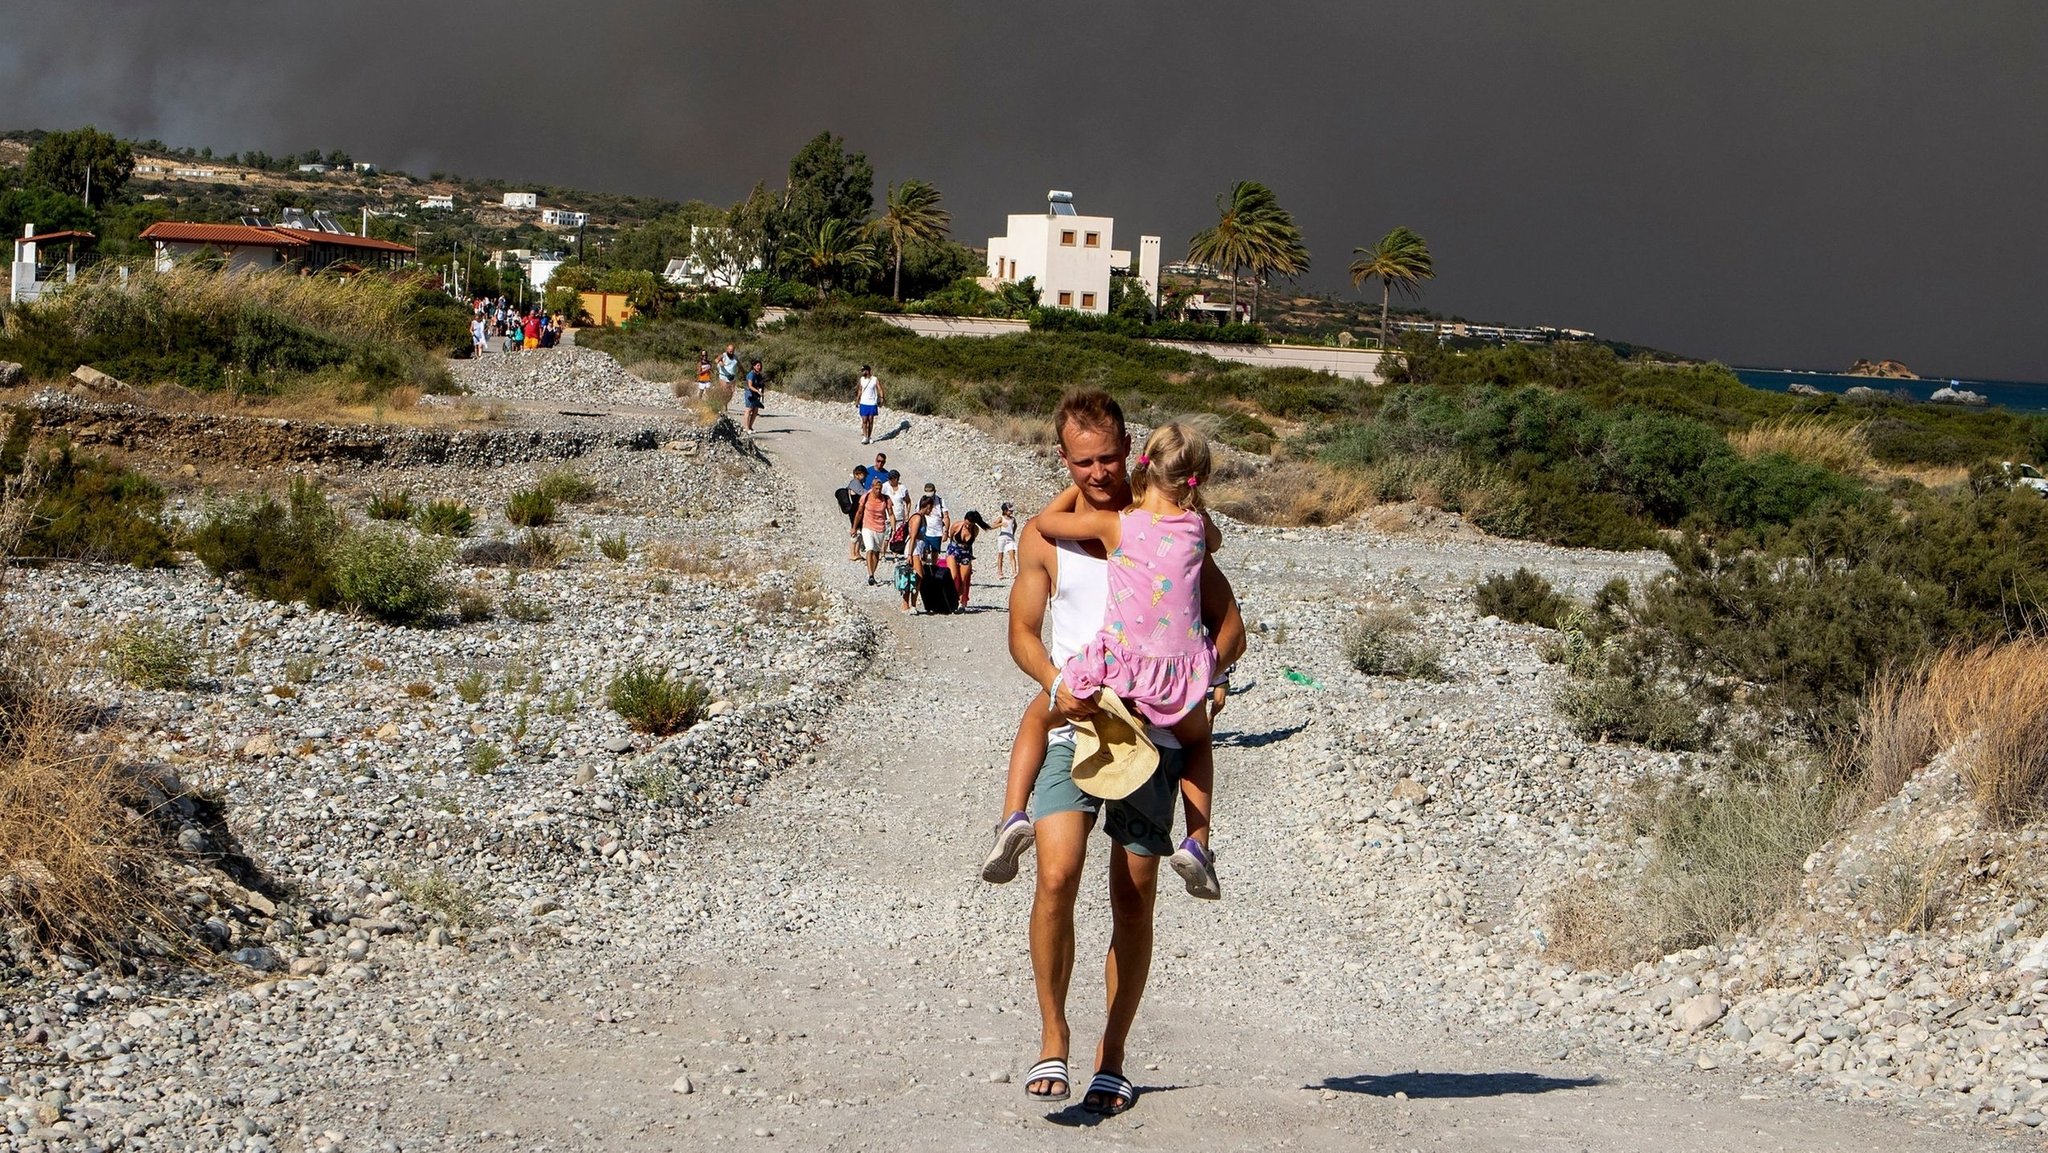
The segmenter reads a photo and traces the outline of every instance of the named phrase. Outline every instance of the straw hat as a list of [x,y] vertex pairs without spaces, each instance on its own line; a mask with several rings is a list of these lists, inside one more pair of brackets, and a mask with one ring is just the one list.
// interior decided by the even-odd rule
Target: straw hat
[[1133,714],[1115,693],[1103,688],[1096,697],[1101,711],[1090,718],[1075,721],[1074,759],[1070,776],[1078,787],[1086,793],[1109,801],[1129,795],[1153,775],[1159,765],[1159,752],[1147,736],[1145,724]]

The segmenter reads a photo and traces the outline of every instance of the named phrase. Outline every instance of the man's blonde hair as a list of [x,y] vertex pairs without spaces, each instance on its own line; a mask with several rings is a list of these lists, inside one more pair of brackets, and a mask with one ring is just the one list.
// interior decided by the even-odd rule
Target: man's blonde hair
[[1200,488],[1207,482],[1211,469],[1211,451],[1205,436],[1192,426],[1176,420],[1155,428],[1147,439],[1131,478],[1134,502],[1143,499],[1150,484],[1162,485],[1169,500],[1185,509],[1200,509],[1204,507]]

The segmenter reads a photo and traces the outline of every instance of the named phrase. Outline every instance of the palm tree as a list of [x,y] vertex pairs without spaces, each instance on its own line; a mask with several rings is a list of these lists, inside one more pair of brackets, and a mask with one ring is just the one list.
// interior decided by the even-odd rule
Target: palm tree
[[1250,267],[1254,277],[1251,319],[1257,322],[1260,291],[1266,278],[1275,274],[1292,279],[1305,273],[1310,268],[1310,255],[1291,216],[1276,205],[1274,213],[1264,224]]
[[1229,192],[1218,197],[1219,221],[1191,238],[1187,260],[1208,264],[1229,272],[1232,280],[1231,300],[1233,320],[1237,303],[1237,270],[1250,266],[1261,243],[1262,230],[1278,206],[1270,189],[1256,181],[1238,181]]
[[782,255],[817,277],[821,288],[828,293],[836,286],[838,273],[847,270],[872,272],[876,265],[874,244],[862,238],[865,228],[840,219],[828,218],[821,222],[813,234],[790,238],[783,246]]
[[888,188],[885,210],[872,224],[877,235],[887,235],[891,246],[893,271],[892,300],[901,300],[901,273],[904,247],[910,242],[933,242],[944,239],[948,232],[951,216],[940,207],[941,193],[924,180],[910,179]]
[[1419,234],[1404,226],[1397,226],[1372,246],[1354,248],[1354,253],[1361,256],[1350,265],[1351,280],[1355,288],[1374,278],[1382,284],[1382,303],[1380,323],[1380,345],[1383,351],[1389,347],[1389,295],[1395,291],[1412,299],[1419,298],[1421,281],[1434,278],[1433,261],[1425,241]]

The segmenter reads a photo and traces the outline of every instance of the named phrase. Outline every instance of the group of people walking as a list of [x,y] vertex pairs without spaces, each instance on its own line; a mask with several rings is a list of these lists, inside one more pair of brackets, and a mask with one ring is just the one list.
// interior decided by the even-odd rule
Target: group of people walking
[[900,599],[900,611],[940,614],[971,611],[976,548],[985,533],[993,533],[1000,579],[1015,562],[1017,523],[1012,506],[1006,502],[994,523],[976,509],[955,518],[932,482],[927,481],[915,498],[898,471],[888,468],[887,453],[877,453],[872,464],[853,465],[848,482],[835,494],[849,525],[849,561],[866,563],[869,586],[883,584],[883,559],[892,558],[895,567],[891,584]]
[[503,297],[493,298],[477,298],[472,301],[472,318],[470,325],[472,355],[481,355],[489,349],[492,341],[498,341],[502,352],[554,347],[558,343],[563,326],[562,316],[549,314],[537,307],[519,310]]
[[766,391],[766,378],[761,358],[753,358],[750,365],[744,364],[734,345],[729,343],[715,361],[706,349],[700,349],[696,370],[696,383],[699,399],[708,401],[713,388],[714,377],[726,404],[736,398],[742,406],[742,426],[750,435],[764,406]]

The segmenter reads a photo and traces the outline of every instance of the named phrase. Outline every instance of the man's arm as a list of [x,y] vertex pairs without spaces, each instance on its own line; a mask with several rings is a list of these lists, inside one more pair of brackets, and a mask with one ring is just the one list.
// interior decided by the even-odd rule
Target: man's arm
[[[1038,533],[1033,522],[1025,523],[1019,535],[1019,568],[1010,593],[1008,633],[1009,650],[1017,667],[1044,689],[1050,686],[1060,671],[1051,658],[1042,637],[1046,605],[1052,592],[1052,565],[1055,559],[1054,546]],[[1096,713],[1093,702],[1076,700],[1062,682],[1054,701],[1055,709],[1071,719]]]
[[1205,559],[1202,570],[1202,618],[1214,642],[1218,670],[1228,668],[1241,658],[1245,650],[1246,639],[1243,621],[1230,583],[1212,559]]

